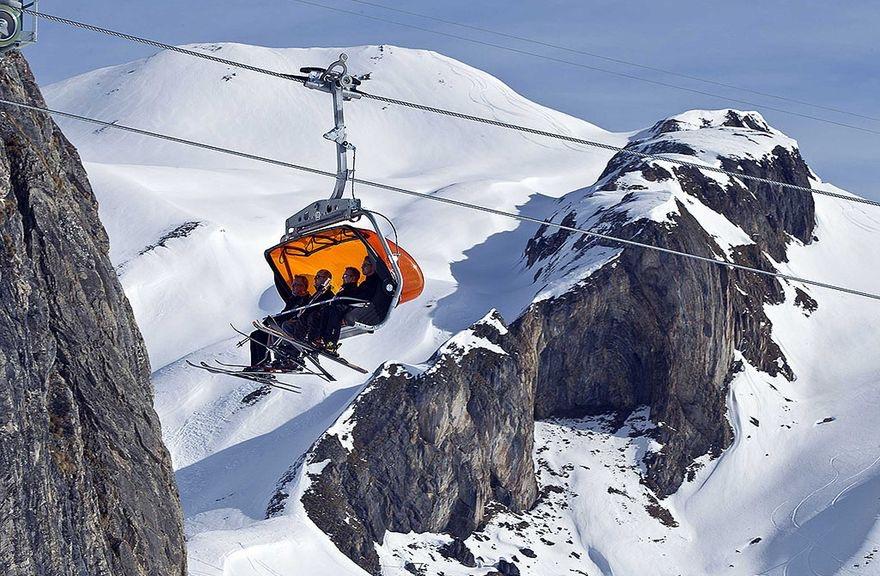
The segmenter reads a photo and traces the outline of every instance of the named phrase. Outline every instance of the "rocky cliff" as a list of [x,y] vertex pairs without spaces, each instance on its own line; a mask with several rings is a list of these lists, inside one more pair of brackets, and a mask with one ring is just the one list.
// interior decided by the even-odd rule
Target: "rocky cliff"
[[[154,411],[147,353],[128,304],[108,258],[108,239],[98,219],[97,205],[78,155],[49,117],[5,106],[0,123],[0,410],[0,572],[6,575],[184,575],[186,570],[182,518],[169,457],[162,443],[158,419]],[[0,59],[0,95],[11,100],[45,105],[25,60],[16,52]]]
[[[312,520],[351,558],[372,573],[379,573],[379,565],[373,542],[381,542],[387,529],[396,532],[446,532],[463,538],[483,523],[492,503],[517,511],[529,508],[538,494],[531,456],[533,443],[533,380],[519,371],[520,353],[499,315],[493,313],[447,342],[424,366],[388,365],[375,377],[354,404],[321,439],[305,461],[309,470],[321,470],[310,475],[310,486],[302,498]],[[275,498],[270,514],[278,510],[286,495],[283,491]]]
[[[763,306],[784,300],[783,286],[772,278],[544,227],[524,247],[524,271],[534,279],[535,299],[508,328],[493,314],[445,345],[425,367],[390,366],[372,380],[355,405],[307,456],[309,489],[301,500],[312,519],[348,556],[375,573],[378,568],[373,542],[381,542],[386,530],[446,532],[461,537],[481,524],[492,501],[512,509],[528,506],[535,498],[531,449],[533,442],[532,419],[614,412],[625,416],[640,406],[649,406],[659,450],[647,454],[643,482],[661,497],[674,492],[684,480],[694,459],[707,453],[716,455],[732,442],[732,432],[725,417],[728,384],[738,369],[737,353],[765,372],[795,378],[776,342]],[[621,153],[612,158],[597,184],[562,197],[552,221],[692,254],[767,270],[786,260],[787,245],[813,242],[814,206],[810,195],[786,192],[719,175],[708,175],[661,160],[645,160]],[[660,122],[632,138],[628,148],[717,166],[809,187],[811,175],[794,142],[772,128],[757,114],[726,110],[689,112]],[[806,314],[816,306],[807,293],[797,289]]]
[[[552,295],[534,304],[513,326],[520,340],[530,343],[539,357],[536,374],[536,417],[583,415],[614,411],[628,413],[640,405],[650,406],[664,449],[648,462],[647,483],[663,496],[679,488],[689,464],[702,453],[717,453],[731,442],[731,432],[725,419],[727,384],[737,368],[734,350],[765,372],[794,378],[783,354],[771,337],[772,325],[763,310],[764,304],[782,302],[782,285],[766,277],[634,247],[626,247],[544,227],[529,243],[524,254],[538,282],[568,274],[569,281],[551,290]],[[766,270],[786,260],[786,246],[791,242],[810,243],[814,224],[814,207],[811,195],[772,189],[736,179],[707,175],[695,169],[619,154],[612,159],[597,185],[567,198],[552,219],[653,245]],[[730,111],[694,112],[662,121],[634,138],[627,148],[691,160],[695,158],[748,174],[809,187],[811,173],[793,142],[768,126],[758,114]],[[585,279],[578,274],[585,264],[603,258],[607,261]]]

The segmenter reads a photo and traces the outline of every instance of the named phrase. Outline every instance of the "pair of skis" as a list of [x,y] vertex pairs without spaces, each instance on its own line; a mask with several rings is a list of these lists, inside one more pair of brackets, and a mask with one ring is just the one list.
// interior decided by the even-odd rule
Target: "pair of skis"
[[257,342],[278,357],[283,358],[295,365],[293,369],[254,368],[242,365],[228,364],[217,361],[217,365],[212,365],[203,361],[198,364],[187,361],[190,366],[216,374],[221,374],[240,378],[289,392],[300,393],[301,387],[279,380],[277,376],[287,374],[315,375],[331,382],[336,380],[320,363],[321,357],[325,358],[366,375],[368,371],[339,357],[292,337],[285,332],[273,321],[271,325],[255,320],[253,324],[255,328],[272,336],[278,341],[287,343],[298,351],[298,357],[294,358],[289,351],[281,349],[277,344],[268,344],[254,340],[250,335],[232,326],[233,330],[245,337],[248,341]]
[[319,358],[324,358],[363,374],[368,374],[367,370],[344,359],[336,355],[330,353],[320,348],[292,337],[284,331],[273,320],[271,326],[263,322],[258,321],[254,321],[253,324],[255,328],[286,342],[299,350],[303,357],[314,363],[319,370],[324,373],[330,381],[336,380],[320,366]]
[[278,380],[275,373],[263,370],[256,369],[252,369],[248,366],[222,363],[217,361],[218,366],[211,365],[203,361],[198,364],[187,361],[190,366],[204,370],[210,373],[232,376],[255,382],[264,386],[269,386],[281,390],[294,393],[301,393],[301,387]]

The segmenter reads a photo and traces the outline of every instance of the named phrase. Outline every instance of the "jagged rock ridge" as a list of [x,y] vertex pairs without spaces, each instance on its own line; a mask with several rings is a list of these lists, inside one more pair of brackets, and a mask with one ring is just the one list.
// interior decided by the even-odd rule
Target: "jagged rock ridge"
[[[96,202],[75,149],[47,116],[6,107],[0,123],[0,329],[0,570],[5,575],[182,575],[186,573],[185,548],[180,507],[168,453],[162,443],[158,419],[154,411],[147,354],[128,303],[108,258],[108,239],[98,219]],[[45,105],[25,60],[16,52],[0,59],[0,91],[5,99]]]
[[[719,453],[733,438],[725,418],[727,385],[737,369],[734,350],[765,372],[795,377],[771,335],[772,325],[762,309],[765,303],[780,303],[784,297],[781,285],[774,279],[656,252],[626,246],[591,276],[532,306],[512,327],[521,340],[530,342],[538,354],[535,417],[583,415],[611,411],[628,412],[642,405],[650,406],[653,419],[664,424],[656,432],[665,449],[649,459],[647,481],[661,496],[675,491],[682,482],[688,465],[702,453]],[[785,192],[660,161],[639,159],[622,153],[613,158],[595,186],[565,199],[554,218],[649,244],[771,271],[775,262],[785,261],[788,242],[811,242],[815,209],[811,195]],[[635,138],[627,148],[713,162],[728,169],[809,187],[811,174],[793,142],[769,127],[759,114],[730,111],[692,112],[663,121]],[[525,255],[538,280],[569,267],[576,277],[582,261],[613,248],[612,244],[544,227],[530,242]]]
[[380,571],[373,542],[381,541],[386,530],[401,532],[443,532],[465,537],[484,522],[490,502],[518,511],[531,507],[538,493],[531,457],[533,441],[533,384],[517,372],[518,363],[510,357],[519,354],[499,316],[494,312],[444,345],[424,368],[390,364],[379,373],[339,422],[322,437],[306,461],[318,469],[302,499],[313,521],[333,539],[343,552],[373,574]]

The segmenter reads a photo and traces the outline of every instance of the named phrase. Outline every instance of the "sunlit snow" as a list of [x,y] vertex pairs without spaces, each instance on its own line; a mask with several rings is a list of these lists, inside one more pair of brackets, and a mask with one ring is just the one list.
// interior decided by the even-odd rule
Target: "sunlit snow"
[[[541,487],[549,491],[534,510],[515,516],[501,510],[484,530],[467,540],[482,566],[476,572],[443,560],[433,552],[448,536],[389,534],[379,549],[386,574],[402,574],[405,561],[423,562],[447,574],[485,574],[499,559],[517,557],[523,574],[690,575],[878,574],[880,494],[880,304],[801,285],[820,305],[811,315],[794,305],[794,287],[787,287],[787,302],[767,309],[775,337],[799,379],[772,378],[747,365],[731,385],[728,407],[737,440],[719,459],[701,458],[692,466],[693,476],[675,495],[658,503],[641,482],[643,455],[664,449],[650,437],[650,415],[638,412],[618,427],[611,416],[537,423],[535,457]],[[250,321],[281,308],[262,251],[279,239],[285,218],[310,202],[330,195],[332,180],[61,119],[60,123],[83,157],[111,239],[111,255],[147,343],[154,371],[155,403],[176,470],[186,521],[192,576],[338,575],[363,573],[306,516],[299,501],[307,480],[291,486],[286,513],[266,520],[266,508],[281,479],[329,426],[344,440],[354,424],[341,415],[364,386],[365,377],[332,365],[335,384],[299,377],[302,395],[274,391],[252,403],[241,402],[256,385],[191,369],[184,360],[246,361],[229,322],[248,330]],[[679,200],[716,239],[724,259],[733,247],[753,242],[742,230],[686,194],[673,182],[629,182],[649,187],[630,205],[620,203],[627,190],[599,192],[592,188],[613,153],[366,101],[346,104],[350,140],[357,145],[357,176],[543,219],[576,207],[583,227],[594,225],[600,209],[623,210],[628,218],[667,221]],[[421,298],[400,307],[382,332],[343,343],[342,354],[372,371],[388,360],[408,363],[415,372],[446,340],[496,308],[509,323],[534,299],[558,296],[616,258],[620,250],[596,246],[570,261],[572,237],[537,280],[525,269],[521,252],[537,226],[360,186],[356,192],[369,207],[393,219],[403,246],[421,263],[427,282]],[[151,58],[86,74],[45,88],[46,99],[55,108],[333,171],[333,146],[320,136],[332,126],[330,97],[278,80],[162,51]],[[456,61],[428,51],[369,46],[348,49],[350,70],[373,75],[365,90],[621,146],[645,133],[615,134],[528,101],[496,79]],[[781,271],[875,291],[880,279],[880,213],[869,208],[816,197],[817,241],[804,247],[793,242]],[[698,151],[697,160],[717,167],[719,155],[762,157],[776,146],[793,147],[795,141],[771,129],[745,137],[722,125],[723,111],[691,111],[676,117],[684,130],[663,136],[684,141]],[[340,49],[278,49],[221,44],[195,47],[231,59],[289,72],[334,61]],[[471,338],[459,345],[492,347]],[[560,205],[555,199],[579,189]]]

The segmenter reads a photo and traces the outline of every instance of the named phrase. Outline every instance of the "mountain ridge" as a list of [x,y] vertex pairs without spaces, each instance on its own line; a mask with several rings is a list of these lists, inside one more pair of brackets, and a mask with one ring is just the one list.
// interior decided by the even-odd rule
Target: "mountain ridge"
[[[488,349],[507,361],[499,365],[471,364],[469,378],[532,383],[535,388],[518,408],[538,419],[587,417],[612,412],[626,416],[645,406],[657,421],[651,436],[662,448],[644,453],[644,482],[659,499],[676,492],[697,459],[705,455],[716,458],[733,442],[733,431],[724,418],[729,384],[742,369],[737,353],[772,376],[796,378],[772,336],[772,324],[762,311],[763,304],[783,304],[786,296],[775,280],[599,239],[543,225],[523,249],[523,258],[538,284],[562,277],[564,287],[532,304],[512,323],[506,346],[480,339],[463,349],[447,343],[428,362],[429,372],[441,374],[433,385],[398,364],[385,369],[410,375],[417,389],[459,380],[460,363],[444,360],[451,351],[469,359],[468,349]],[[811,242],[813,205],[810,195],[778,197],[775,192],[730,178],[709,177],[691,168],[621,153],[612,158],[594,186],[562,197],[552,220],[643,243],[772,270],[773,262],[763,256],[766,251],[784,262],[789,238]],[[809,185],[810,172],[793,143],[773,131],[756,112],[694,111],[662,120],[635,138],[628,147],[681,157],[700,156],[767,178],[782,177],[794,184]],[[376,497],[347,493],[329,477],[357,476],[359,486],[383,486],[384,498],[416,516],[409,523],[399,524],[393,504],[380,517],[389,518],[360,533],[380,544],[386,531],[445,532],[462,539],[485,525],[478,514],[467,532],[449,530],[465,519],[442,526],[427,520],[431,509],[413,514],[411,503],[397,488],[361,469],[375,460],[386,470],[389,461],[380,445],[393,432],[359,433],[365,440],[350,454],[332,456],[333,427],[309,456],[314,463],[330,458],[331,466],[312,478],[311,486],[334,485],[321,491],[324,500],[336,501],[346,493],[351,507],[338,518],[364,518],[353,510]],[[358,439],[361,418],[380,421],[391,430],[400,417],[396,412],[384,413],[382,405],[394,406],[401,393],[380,390],[387,383],[376,377],[346,414],[345,430]],[[353,560],[377,574],[379,558],[362,542],[353,549],[339,542],[341,520],[327,525],[321,499],[307,491],[303,501],[307,511]],[[730,138],[746,142],[735,155],[716,154],[709,148],[697,149],[688,142],[717,143],[728,151]],[[481,401],[464,397],[468,414],[479,422]],[[417,451],[398,467],[402,470],[422,470]],[[491,315],[449,341],[466,339],[491,320]],[[768,134],[788,145],[759,142],[758,134]],[[501,500],[495,503],[516,513],[524,509]],[[525,457],[531,443],[512,442]],[[361,403],[376,395],[381,399],[362,410]],[[711,234],[726,227],[728,242]],[[429,446],[449,440],[416,440]],[[775,213],[768,208],[790,203]],[[415,410],[431,413],[429,404]],[[705,131],[722,131],[714,139]],[[534,476],[534,469],[516,475]]]
[[[497,307],[521,343],[548,356],[540,364],[576,364],[573,370],[603,385],[577,386],[547,377],[535,392],[546,419],[535,423],[531,458],[542,497],[527,511],[495,509],[482,515],[482,527],[457,542],[442,534],[385,532],[381,545],[362,542],[357,548],[398,572],[406,563],[426,562],[448,574],[481,574],[512,564],[547,574],[579,568],[598,573],[772,573],[778,558],[788,558],[790,569],[808,571],[810,562],[835,567],[834,557],[859,559],[869,552],[842,540],[868,545],[874,527],[864,493],[873,484],[871,437],[857,408],[873,401],[870,307],[848,305],[847,297],[769,280],[764,284],[704,263],[672,265],[659,257],[420,200],[400,200],[362,188],[359,195],[394,220],[404,247],[424,265],[427,292],[417,301],[399,309],[382,333],[346,343],[344,355],[372,369],[387,361],[418,371],[450,339]],[[74,141],[82,141],[116,253],[133,255],[120,276],[161,370],[156,373],[157,399],[185,504],[191,558],[250,576],[255,559],[284,572],[291,565],[313,574],[362,573],[310,519],[301,498],[314,482],[320,483],[320,461],[293,473],[297,462],[358,394],[382,398],[376,389],[363,392],[364,381],[337,372],[339,383],[305,385],[303,397],[261,396],[254,404],[241,402],[253,391],[220,378],[204,378],[183,368],[183,359],[243,359],[224,333],[229,315],[237,323],[276,311],[261,251],[277,239],[284,216],[328,192],[330,183],[139,142],[75,131]],[[880,223],[863,209],[816,197],[813,212],[799,204],[798,195],[754,188],[726,178],[398,110],[356,104],[350,110],[353,141],[360,145],[359,164],[373,179],[540,217],[573,221],[713,257],[864,287],[874,276],[860,274],[877,257],[867,248]],[[331,169],[332,152],[319,137],[329,127],[329,102],[281,85],[256,82],[261,101],[279,105],[254,107],[278,121],[272,126],[236,110],[233,88],[242,77],[223,80],[226,70],[195,68],[191,99],[212,108],[203,125],[188,123],[195,114],[169,60],[153,77],[179,97],[176,109],[144,108],[124,119],[133,125],[147,119],[162,130],[236,144],[255,152],[313,161]],[[735,166],[829,189],[790,150],[789,141],[750,113],[733,111],[740,126],[724,126],[729,111],[685,113],[665,126],[616,135],[573,121],[567,129],[620,146],[666,148],[667,153],[721,167],[720,145],[780,152],[766,165],[762,154],[721,154]],[[383,56],[382,73],[370,81],[379,94],[405,85],[413,100],[490,114],[497,107],[501,121],[542,125],[543,109],[525,103],[481,76],[435,65],[431,59]],[[572,321],[574,311],[608,334],[617,309],[645,338],[622,338],[614,345],[643,352],[639,361],[606,354],[570,333],[588,328]],[[116,119],[112,96],[94,86],[69,91],[61,104]],[[124,219],[128,201],[123,192],[134,185],[150,200],[149,219]],[[184,222],[204,222],[189,236],[171,239],[166,246],[135,256]],[[680,308],[691,318],[726,297],[730,308],[716,307],[712,322],[688,323],[670,312]],[[685,368],[712,359],[712,377],[681,378]],[[710,379],[695,419],[682,401]],[[646,375],[678,373],[683,386],[654,386]],[[840,540],[812,542],[811,531],[819,524],[834,529]],[[621,376],[613,386],[598,380],[603,363]],[[192,299],[184,288],[196,280],[210,287]],[[280,487],[290,495],[264,519]],[[478,567],[442,559],[441,547]],[[820,363],[812,352],[818,346],[835,352]],[[682,362],[662,361],[657,349],[680,355]],[[335,59],[331,51],[312,51],[311,60]],[[570,341],[585,344],[564,354],[565,327]],[[632,294],[663,305],[633,306]],[[677,347],[668,342],[676,334],[695,334]],[[398,405],[398,395],[377,404],[383,410]],[[701,326],[724,336],[698,339]],[[513,326],[529,306],[542,309]],[[666,461],[645,462],[645,455],[660,454]],[[727,193],[739,200],[733,207],[723,204]],[[597,281],[604,278],[617,287],[610,292]],[[345,470],[345,458],[336,458],[336,472]],[[607,408],[617,413],[583,415]],[[101,102],[100,108],[84,108],[86,102]]]
[[[182,516],[168,452],[162,443],[160,422],[152,405],[153,396],[146,348],[108,256],[108,238],[99,220],[96,200],[76,150],[47,115],[11,108],[4,112],[0,135],[0,303],[0,475],[0,571],[11,576],[41,574],[63,576],[123,574],[185,576],[186,558]],[[6,99],[44,104],[25,58],[14,51],[0,58],[0,91]]]

